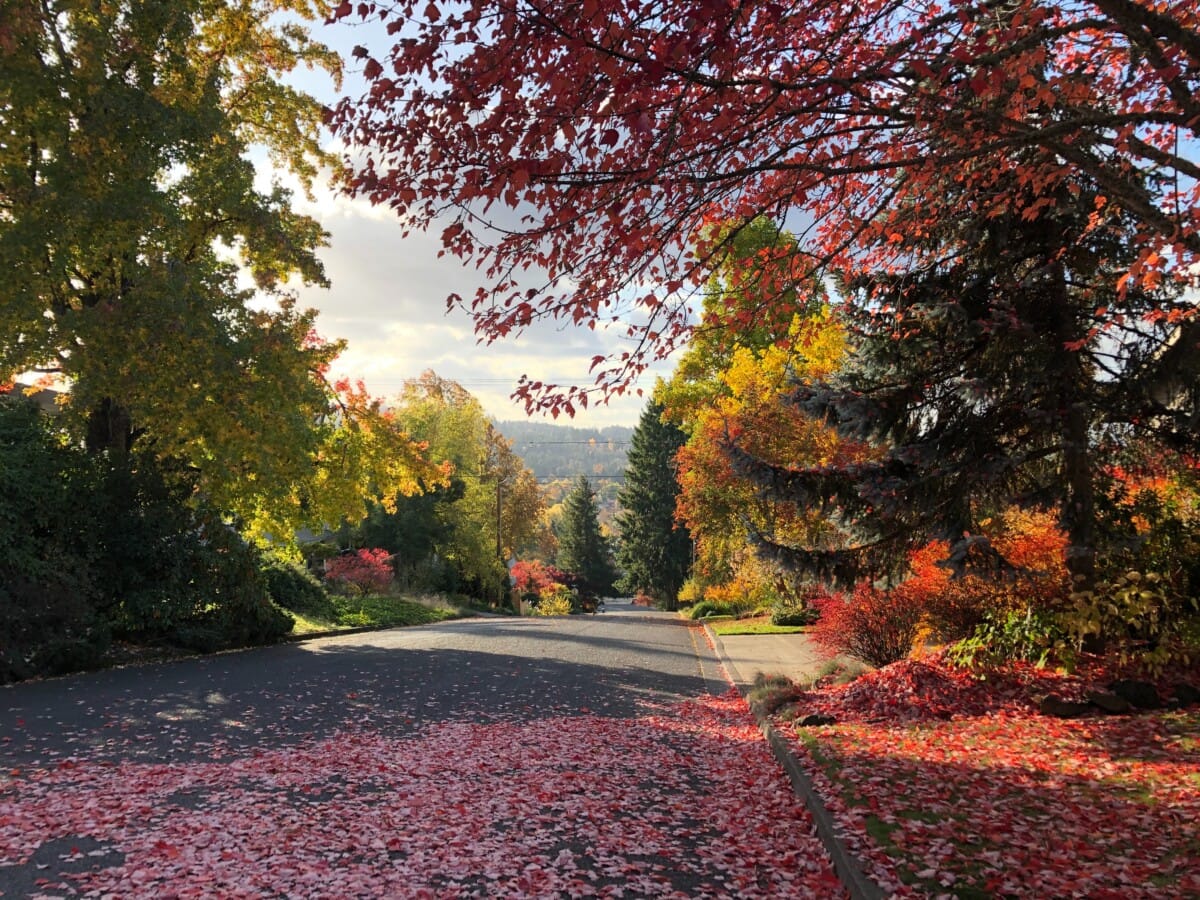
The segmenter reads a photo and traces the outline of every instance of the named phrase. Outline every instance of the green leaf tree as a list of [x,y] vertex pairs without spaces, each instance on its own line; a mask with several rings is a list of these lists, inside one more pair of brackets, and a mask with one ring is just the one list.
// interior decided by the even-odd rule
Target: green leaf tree
[[397,516],[372,515],[365,532],[384,535],[383,520],[393,519],[398,544],[381,543],[412,565],[438,558],[451,566],[450,580],[432,586],[473,591],[490,598],[502,595],[506,574],[504,562],[534,537],[544,504],[535,478],[512,449],[512,444],[491,425],[478,400],[459,384],[428,371],[407,383],[399,400],[397,414],[406,431],[427,444],[431,458],[443,461],[452,471],[449,485],[429,498],[398,499]]
[[652,401],[647,406],[632,437],[624,483],[617,497],[622,508],[617,518],[621,539],[616,560],[623,573],[618,588],[631,592],[643,591],[670,608],[674,608],[678,593],[689,573],[692,553],[691,537],[687,529],[674,520],[679,487],[676,477],[675,456],[686,440],[686,434],[676,426],[663,421],[663,406]]
[[317,221],[292,211],[292,194],[278,182],[264,186],[252,158],[261,157],[308,189],[319,168],[332,162],[318,142],[322,108],[312,97],[287,85],[283,77],[298,67],[319,68],[338,78],[341,61],[303,27],[331,10],[323,0],[133,2],[129,0],[49,0],[3,4],[0,14],[0,238],[0,374],[39,370],[69,387],[65,417],[93,451],[121,456],[139,444],[199,472],[198,494],[262,532],[284,537],[299,523],[335,522],[361,508],[371,491],[415,490],[424,470],[417,451],[360,392],[326,383],[325,374],[342,345],[315,337],[312,312],[299,312],[287,290],[289,282],[326,284],[316,252],[327,240]]
[[596,496],[586,477],[581,475],[564,501],[563,512],[558,528],[559,547],[556,562],[558,568],[574,577],[575,585],[582,598],[597,598],[611,593],[616,575],[608,542],[600,529]]

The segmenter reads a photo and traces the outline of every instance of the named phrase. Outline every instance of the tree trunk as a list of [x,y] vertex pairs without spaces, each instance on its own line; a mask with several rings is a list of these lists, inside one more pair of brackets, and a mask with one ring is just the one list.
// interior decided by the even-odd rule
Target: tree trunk
[[89,413],[85,443],[88,450],[93,453],[102,453],[106,451],[111,455],[127,455],[131,449],[135,436],[130,415],[127,410],[110,398],[105,398]]

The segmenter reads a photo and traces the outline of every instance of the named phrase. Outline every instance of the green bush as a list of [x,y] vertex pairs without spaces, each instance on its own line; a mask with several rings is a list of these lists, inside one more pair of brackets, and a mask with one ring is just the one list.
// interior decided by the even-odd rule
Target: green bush
[[691,619],[696,620],[717,615],[735,615],[734,608],[729,604],[708,600],[704,600],[694,606],[689,610],[688,614]]
[[92,503],[98,467],[81,451],[64,444],[47,417],[25,398],[0,398],[0,683],[43,674],[55,674],[96,665],[109,645],[109,633],[103,613],[104,601],[97,572],[99,519]]
[[260,571],[271,599],[282,608],[329,621],[333,620],[337,614],[335,605],[319,580],[300,565],[280,559],[268,559]]
[[1028,609],[1024,611],[1005,611],[988,614],[971,636],[956,643],[950,648],[949,659],[958,665],[976,669],[998,666],[1013,660],[1030,661],[1042,667],[1052,660],[1070,668],[1074,662],[1074,652],[1067,635],[1052,613]]
[[814,607],[786,605],[776,605],[772,611],[771,616],[771,624],[779,626],[804,626],[812,624],[818,620],[820,614]]
[[1155,673],[1160,672],[1170,666],[1191,663],[1196,651],[1185,636],[1200,615],[1200,606],[1195,596],[1188,596],[1168,579],[1157,573],[1131,570],[1100,579],[1092,591],[1077,591],[1072,594],[1070,607],[1058,616],[1057,622],[1068,634],[1075,647],[1082,648],[1089,639],[1097,640],[1106,649]]
[[177,644],[204,651],[274,641],[292,629],[292,618],[272,604],[260,571],[260,555],[212,510],[192,505],[195,492],[191,472],[134,452],[123,458],[91,455],[65,441],[53,421],[28,402],[0,400],[0,681],[62,672],[99,665],[113,635],[151,644]]
[[99,666],[110,645],[110,630],[84,592],[78,591],[78,583],[68,579],[35,582],[19,578],[0,583],[0,684],[40,675],[55,675]]

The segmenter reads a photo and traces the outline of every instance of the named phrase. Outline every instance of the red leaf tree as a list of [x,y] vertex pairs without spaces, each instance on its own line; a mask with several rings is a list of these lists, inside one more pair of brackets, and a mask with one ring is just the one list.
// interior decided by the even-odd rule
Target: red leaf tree
[[[391,207],[413,227],[440,228],[445,250],[481,267],[487,279],[473,297],[449,299],[472,310],[481,336],[494,340],[548,316],[591,325],[619,319],[635,339],[632,348],[598,365],[595,386],[565,388],[528,380],[518,390],[530,406],[567,410],[591,393],[620,393],[651,358],[669,353],[689,334],[689,299],[722,249],[707,222],[748,221],[757,215],[811,224],[802,260],[807,268],[884,269],[900,262],[933,223],[1009,208],[1012,184],[1046,199],[1080,181],[1094,186],[1110,214],[1129,218],[1135,250],[1124,284],[1154,285],[1200,258],[1200,170],[1194,152],[1200,121],[1200,14],[1192,0],[1015,0],[1001,8],[986,0],[942,0],[920,8],[892,0],[837,4],[732,3],[727,0],[579,0],[560,4],[472,0],[444,8],[411,0],[378,12],[396,43],[360,50],[369,89],[329,111],[329,126],[358,154],[349,190]],[[929,189],[947,169],[961,170],[965,188],[949,196]],[[1096,313],[1100,330],[1122,314],[1111,308]],[[1044,207],[1022,205],[1021,214],[1036,219]]]
[[327,581],[338,586],[343,586],[361,594],[385,592],[393,581],[392,556],[384,549],[364,549],[329,559],[325,565],[325,577]]

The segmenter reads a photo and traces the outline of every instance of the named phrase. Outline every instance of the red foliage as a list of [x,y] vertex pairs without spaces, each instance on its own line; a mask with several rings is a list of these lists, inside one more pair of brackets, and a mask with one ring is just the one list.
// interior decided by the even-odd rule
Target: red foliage
[[553,566],[538,560],[522,560],[515,563],[510,572],[516,592],[526,600],[534,600],[540,596],[544,590],[559,585],[569,585],[569,576]]
[[[406,0],[383,10],[361,3],[361,16],[383,19],[396,38],[359,52],[369,90],[329,111],[329,125],[357,161],[350,189],[396,210],[409,227],[440,228],[444,251],[474,263],[488,281],[472,296],[450,298],[473,311],[480,334],[490,340],[518,331],[543,314],[590,325],[627,315],[635,348],[595,367],[598,383],[589,389],[527,381],[521,389],[529,403],[569,411],[592,391],[619,392],[654,358],[686,339],[691,326],[687,292],[699,290],[724,247],[703,239],[707,224],[801,211],[821,225],[811,230],[805,259],[878,269],[906,255],[934,223],[983,210],[1000,213],[1017,200],[1002,184],[1031,185],[1039,199],[1022,210],[1029,219],[1047,214],[1056,190],[1086,183],[1104,186],[1094,212],[1097,229],[1128,219],[1138,251],[1129,282],[1154,285],[1173,269],[1184,273],[1200,254],[1200,182],[1187,176],[1200,121],[1194,86],[1200,72],[1194,37],[1200,17],[1192,0],[1150,3],[1019,0],[998,14],[993,3],[974,0],[912,8],[885,0],[838,4],[716,4],[694,0],[667,0],[648,14],[640,0],[598,0],[583,4],[504,4],[467,0],[447,15],[439,5]],[[1116,305],[1095,310],[1095,329],[1118,327],[1123,313]],[[514,274],[532,264],[547,274],[540,289]],[[937,191],[949,176],[960,189]]]
[[384,549],[367,549],[363,548],[352,554],[345,554],[327,560],[325,564],[325,577],[327,581],[351,585],[363,593],[384,592],[390,585],[394,575],[391,563],[392,556]]
[[[1200,885],[1193,847],[1200,798],[1193,781],[1200,756],[1195,743],[1200,717],[1196,712],[1087,717],[1069,720],[1034,714],[1034,697],[1044,693],[1079,700],[1085,690],[1114,676],[1114,670],[1087,666],[1085,677],[1064,675],[1022,664],[992,674],[982,682],[935,659],[904,661],[867,675],[847,686],[830,687],[801,697],[800,711],[833,716],[838,724],[808,731],[792,744],[846,841],[888,896],[1149,897],[1194,896]],[[879,840],[880,823],[886,828],[886,841]]]
[[934,541],[914,551],[909,558],[910,577],[891,591],[902,605],[921,608],[936,632],[944,639],[956,639],[969,636],[987,613],[1029,608],[1049,610],[1068,596],[1070,583],[1066,565],[1067,537],[1051,512],[1013,509],[1001,516],[989,535],[993,546],[1011,568],[992,577],[974,574],[956,578],[944,562],[949,556],[948,542]]
[[819,610],[820,617],[812,632],[813,639],[819,644],[836,652],[844,652],[877,666],[884,666],[908,656],[918,631],[923,611],[912,595],[897,591],[884,592],[862,581],[852,591],[814,599],[813,605]]

